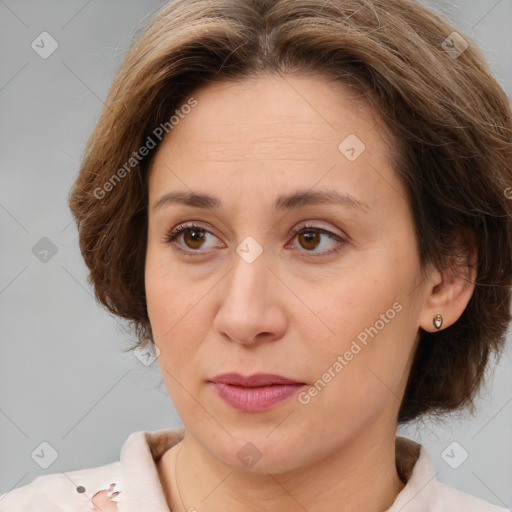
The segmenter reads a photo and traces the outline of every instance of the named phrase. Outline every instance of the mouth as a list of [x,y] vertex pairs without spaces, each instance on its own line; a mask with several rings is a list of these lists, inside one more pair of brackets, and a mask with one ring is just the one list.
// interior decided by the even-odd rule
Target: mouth
[[281,402],[295,395],[299,389],[306,385],[305,383],[281,376],[272,374],[257,374],[250,376],[244,376],[234,373],[218,375],[209,381],[208,381],[216,390],[219,396],[234,409],[245,412],[261,412],[272,408]]

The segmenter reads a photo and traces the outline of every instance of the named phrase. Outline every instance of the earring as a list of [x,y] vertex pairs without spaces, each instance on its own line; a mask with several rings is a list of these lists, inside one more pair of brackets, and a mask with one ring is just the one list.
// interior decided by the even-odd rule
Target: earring
[[433,323],[436,328],[439,330],[443,322],[443,319],[441,315],[439,314],[437,314],[433,319]]

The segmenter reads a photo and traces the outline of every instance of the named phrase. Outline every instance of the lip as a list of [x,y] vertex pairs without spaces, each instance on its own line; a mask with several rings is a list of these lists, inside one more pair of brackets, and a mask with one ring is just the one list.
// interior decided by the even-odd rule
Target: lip
[[229,373],[216,376],[209,381],[222,399],[234,408],[240,411],[247,412],[259,412],[267,410],[271,408],[294,395],[305,383],[274,374],[256,374],[249,376],[245,376],[235,373]]
[[236,373],[224,373],[226,374],[221,374],[211,379],[211,382],[217,383],[221,383],[235,386],[252,387],[258,387],[275,385],[279,384],[283,385],[302,384],[306,383],[274,374],[268,374],[260,373],[246,376]]

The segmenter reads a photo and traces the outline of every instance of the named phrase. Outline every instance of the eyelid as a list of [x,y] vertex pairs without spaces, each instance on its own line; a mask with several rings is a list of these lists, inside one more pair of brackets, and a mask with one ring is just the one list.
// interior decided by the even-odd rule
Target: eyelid
[[292,229],[291,234],[295,235],[299,232],[304,229],[313,229],[321,231],[322,230],[327,233],[346,239],[349,238],[343,233],[339,233],[335,232],[329,227],[325,227],[316,223],[318,221],[301,221],[297,226]]
[[200,228],[206,231],[212,232],[212,234],[216,234],[216,229],[210,224],[206,222],[200,221],[190,220],[192,221],[187,221],[179,223],[174,227],[169,230],[166,234],[166,237],[170,236],[184,230],[188,228]]

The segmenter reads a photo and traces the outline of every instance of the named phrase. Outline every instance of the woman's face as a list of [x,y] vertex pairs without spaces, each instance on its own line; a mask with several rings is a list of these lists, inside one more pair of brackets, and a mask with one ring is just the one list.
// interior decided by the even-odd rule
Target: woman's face
[[[430,284],[421,278],[412,216],[403,190],[390,164],[391,141],[386,137],[384,127],[366,106],[355,102],[346,86],[318,77],[286,75],[228,84],[212,84],[192,94],[198,104],[181,116],[159,148],[152,165],[149,184],[149,220],[145,280],[148,311],[156,345],[160,349],[159,363],[167,390],[186,428],[206,451],[229,466],[259,472],[281,472],[313,463],[358,439],[395,434],[397,414],[410,368],[411,358],[425,311]],[[300,384],[259,389],[210,382],[226,372],[249,376],[260,373],[280,375]],[[169,194],[212,196],[186,203]],[[181,225],[184,229],[168,242],[168,235]]]

